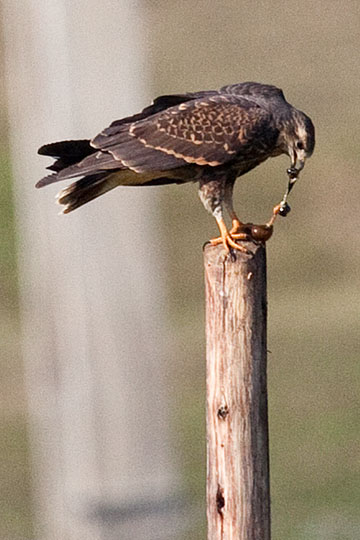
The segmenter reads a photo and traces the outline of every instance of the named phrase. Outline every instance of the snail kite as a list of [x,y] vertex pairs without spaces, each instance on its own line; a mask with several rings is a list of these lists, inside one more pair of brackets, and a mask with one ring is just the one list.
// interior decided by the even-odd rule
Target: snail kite
[[[212,240],[214,244],[222,242],[227,251],[231,248],[246,251],[236,240],[246,238],[249,231],[254,238],[265,240],[270,236],[274,219],[278,213],[285,215],[288,208],[286,198],[307,158],[312,154],[314,147],[314,127],[310,118],[287,102],[282,91],[274,86],[251,82],[247,82],[223,87],[219,90],[161,96],[141,112],[132,116],[115,121],[92,140],[68,140],[42,146],[38,153],[56,158],[55,162],[48,168],[55,172],[38,181],[37,188],[67,179],[81,177],[58,194],[58,202],[64,206],[63,212],[68,213],[97,197],[118,186],[146,186],[199,181],[200,198],[205,207],[216,219],[220,232],[220,238]],[[266,226],[247,228],[238,218],[233,208],[232,197],[235,180],[267,159],[285,153],[291,158],[291,165],[287,172],[289,177],[288,189],[281,203],[274,208],[272,217]],[[232,228],[228,231],[223,216],[223,206],[227,210],[232,221]]]

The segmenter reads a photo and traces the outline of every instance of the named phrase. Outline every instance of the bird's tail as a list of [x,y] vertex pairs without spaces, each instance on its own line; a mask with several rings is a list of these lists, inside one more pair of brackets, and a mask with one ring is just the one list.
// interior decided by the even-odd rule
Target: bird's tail
[[120,184],[115,174],[111,174],[107,173],[101,173],[85,177],[73,183],[69,186],[61,190],[57,197],[57,202],[61,205],[65,205],[62,213],[66,214],[76,209],[90,201],[111,190]]
[[36,187],[40,188],[57,182],[78,176],[84,176],[69,186],[61,190],[57,197],[58,203],[64,206],[63,213],[68,213],[118,186],[150,186],[189,182],[192,178],[187,171],[183,172],[177,169],[154,171],[139,173],[124,166],[123,162],[114,160],[110,154],[101,154],[93,148],[88,140],[73,140],[47,144],[39,149],[39,154],[54,157],[56,161],[48,169],[55,171],[37,182]]
[[[61,190],[57,197],[58,204],[64,205],[63,213],[68,213],[112,189],[118,185],[109,171],[104,171],[84,177]],[[38,152],[39,154],[54,157],[56,161],[48,168],[56,173],[47,176],[37,183],[36,187],[42,187],[57,181],[61,178],[59,174],[88,156],[89,156],[97,151],[90,144],[90,140],[69,140],[48,144],[41,147]]]
[[90,140],[86,140],[68,140],[44,145],[37,151],[41,155],[49,156],[55,158],[55,162],[47,168],[53,171],[58,172],[78,162],[91,154],[95,153],[96,149],[90,146]]

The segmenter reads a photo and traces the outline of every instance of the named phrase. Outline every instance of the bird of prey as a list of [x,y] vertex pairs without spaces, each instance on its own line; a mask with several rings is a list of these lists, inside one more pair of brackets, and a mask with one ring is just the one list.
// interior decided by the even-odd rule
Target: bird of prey
[[[265,240],[270,236],[274,219],[278,213],[286,215],[286,197],[308,157],[312,154],[315,142],[313,124],[310,118],[287,102],[281,89],[274,86],[252,82],[246,82],[222,87],[218,90],[159,96],[152,104],[139,113],[116,121],[91,140],[69,140],[43,145],[38,153],[57,159],[48,169],[55,171],[38,182],[35,186],[42,187],[62,180],[80,178],[59,193],[58,202],[64,206],[63,212],[68,213],[101,195],[118,186],[149,186],[198,182],[200,198],[205,207],[216,219],[220,232],[220,237],[211,241],[215,244],[222,242],[227,252],[232,248],[247,251],[236,240],[248,238],[249,229],[241,222],[233,208],[233,189],[235,180],[266,160],[284,153],[289,155],[291,161],[288,190],[282,202],[274,208],[273,215],[265,228],[257,227],[250,230],[255,238]],[[233,224],[230,230],[226,226],[223,213],[225,207]]]

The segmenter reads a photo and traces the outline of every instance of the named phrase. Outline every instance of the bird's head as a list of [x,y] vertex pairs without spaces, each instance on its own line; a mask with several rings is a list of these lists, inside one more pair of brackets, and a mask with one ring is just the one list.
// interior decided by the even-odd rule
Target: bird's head
[[291,160],[291,166],[287,171],[289,179],[287,189],[279,206],[279,215],[286,216],[290,209],[287,203],[287,198],[289,194],[296,182],[300,172],[304,167],[306,159],[312,155],[315,144],[315,131],[314,126],[310,118],[302,112],[292,107],[286,111],[286,117],[281,119],[281,125],[279,141],[279,147],[280,151],[288,154]]
[[287,152],[291,160],[291,167],[288,173],[297,176],[304,166],[307,158],[311,157],[315,144],[315,131],[313,123],[309,117],[299,110],[293,109],[292,114],[292,122],[288,124],[288,127],[286,139]]

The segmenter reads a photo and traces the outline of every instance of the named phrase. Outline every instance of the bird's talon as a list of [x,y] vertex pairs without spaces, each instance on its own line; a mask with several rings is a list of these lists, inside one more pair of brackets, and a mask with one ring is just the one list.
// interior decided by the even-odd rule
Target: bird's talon
[[238,234],[244,231],[244,224],[237,219],[233,219],[232,222],[232,227],[230,231],[229,232],[232,237],[234,234]]
[[239,233],[234,235],[229,233],[229,234],[225,235],[222,237],[218,237],[210,240],[210,244],[214,246],[222,244],[227,252],[230,253],[232,248],[233,249],[249,254],[250,252],[244,247],[236,243],[235,240],[251,241],[253,239],[248,235],[244,233]]
[[209,242],[211,245],[215,246],[220,244],[223,243],[223,239],[221,237],[217,237],[217,238],[210,239]]
[[226,237],[226,241],[229,246],[234,249],[242,252],[248,254],[250,254],[249,249],[248,251],[245,247],[238,244],[234,241],[230,235]]
[[232,249],[230,249],[230,251],[228,255],[230,256],[231,262],[236,262],[236,252]]
[[224,238],[223,240],[222,238],[222,243],[225,250],[227,254],[230,254],[231,250],[226,240],[226,238]]
[[252,241],[252,238],[250,234],[243,232],[235,233],[231,233],[230,231],[230,237],[234,240]]

